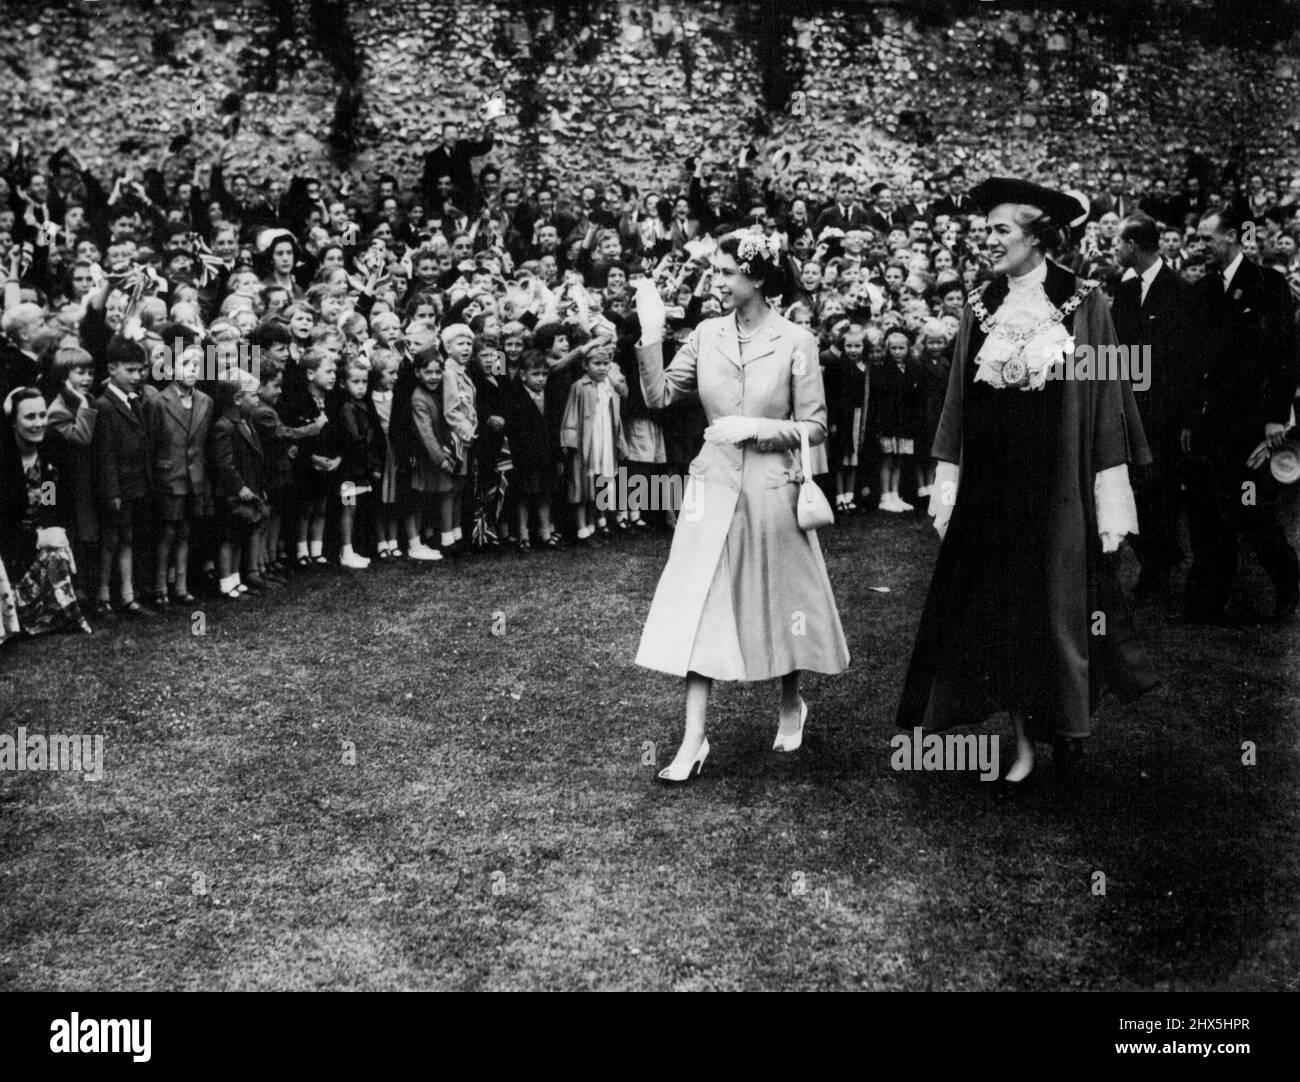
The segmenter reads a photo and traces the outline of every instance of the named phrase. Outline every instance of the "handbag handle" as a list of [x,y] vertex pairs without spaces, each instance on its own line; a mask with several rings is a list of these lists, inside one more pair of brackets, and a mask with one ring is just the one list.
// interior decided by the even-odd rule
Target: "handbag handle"
[[810,481],[812,477],[811,454],[807,423],[801,422],[796,422],[800,426],[801,440],[801,468],[804,481]]

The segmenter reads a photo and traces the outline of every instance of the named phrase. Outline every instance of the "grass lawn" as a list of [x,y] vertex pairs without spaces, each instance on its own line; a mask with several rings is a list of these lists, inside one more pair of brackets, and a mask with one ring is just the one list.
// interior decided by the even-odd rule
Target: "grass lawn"
[[[669,545],[663,534],[621,540],[592,552],[512,553],[437,566],[312,573],[260,603],[207,606],[207,635],[195,636],[187,613],[0,650],[1,729],[105,735],[105,778],[97,784],[59,773],[0,773],[0,989],[495,989],[514,988],[1285,989],[1300,983],[1300,860],[1295,630],[1169,627],[1138,610],[1164,685],[1130,708],[1107,701],[1083,765],[1083,792],[1062,799],[1043,776],[1022,804],[1003,806],[974,774],[894,773],[889,766],[894,711],[936,547],[925,521],[875,513],[822,532],[828,563],[854,660],[846,676],[808,680],[809,738],[797,756],[773,754],[777,684],[716,688],[709,763],[699,783],[671,792],[652,784],[649,741],[662,766],[676,750],[682,683],[632,665],[640,628]],[[1251,558],[1245,574],[1248,600],[1271,607],[1271,592]],[[1257,742],[1258,766],[1241,766],[1242,740]],[[1105,873],[1105,896],[1093,894],[1094,872]]]

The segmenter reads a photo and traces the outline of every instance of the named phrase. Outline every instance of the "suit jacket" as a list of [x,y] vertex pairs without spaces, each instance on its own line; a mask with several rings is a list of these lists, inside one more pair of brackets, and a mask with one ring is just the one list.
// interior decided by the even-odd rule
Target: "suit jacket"
[[1207,277],[1191,286],[1188,297],[1190,351],[1187,389],[1184,399],[1183,427],[1192,429],[1192,453],[1229,465],[1243,465],[1253,449],[1263,440],[1265,423],[1287,424],[1299,376],[1294,299],[1282,274],[1243,259],[1225,294],[1221,276]]
[[145,404],[145,419],[150,439],[152,488],[156,494],[176,496],[190,494],[203,497],[210,489],[206,460],[207,440],[212,419],[213,402],[209,396],[195,389],[191,409],[183,407],[180,394],[173,383]]
[[212,422],[209,437],[209,452],[213,484],[217,493],[228,501],[238,496],[242,488],[246,487],[259,497],[266,495],[266,473],[264,453],[258,436],[246,419],[223,416]]
[[150,440],[144,417],[143,397],[138,397],[139,409],[137,413],[112,390],[107,388],[95,404],[97,416],[92,442],[92,454],[95,464],[96,501],[102,506],[116,499],[126,501],[143,499],[149,495]]
[[1134,394],[1147,438],[1157,463],[1168,464],[1178,457],[1181,414],[1179,396],[1185,383],[1186,356],[1183,344],[1186,329],[1185,284],[1163,261],[1143,301],[1141,297],[1141,281],[1135,277],[1121,282],[1112,306],[1112,316],[1119,343],[1129,349],[1130,373],[1136,377],[1133,358],[1136,351],[1149,348],[1149,370],[1143,380],[1134,379]]
[[814,237],[819,238],[825,228],[834,228],[845,230],[870,228],[868,211],[861,205],[856,202],[850,205],[847,215],[843,212],[839,203],[833,203],[823,209],[816,219],[813,226]]
[[934,202],[931,206],[932,219],[941,215],[945,215],[949,217],[972,216],[980,213],[969,195],[947,195]]
[[929,223],[933,223],[934,218],[933,203],[920,204],[908,202],[898,209],[903,218],[903,224],[906,226],[917,220],[923,220]]
[[1113,211],[1122,219],[1138,209],[1138,200],[1126,192],[1117,197],[1109,192],[1105,192],[1091,200],[1089,220],[1097,221],[1105,214]]

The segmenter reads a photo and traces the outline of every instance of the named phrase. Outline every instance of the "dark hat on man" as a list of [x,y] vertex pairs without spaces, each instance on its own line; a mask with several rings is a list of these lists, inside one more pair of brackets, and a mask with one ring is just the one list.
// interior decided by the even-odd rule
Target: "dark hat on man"
[[1064,230],[1069,230],[1085,222],[1091,208],[1072,193],[1058,191],[1029,181],[1012,178],[989,178],[972,188],[969,196],[986,216],[997,206],[1003,204],[1025,204],[1038,207]]
[[882,191],[891,187],[887,182],[879,181],[870,185],[869,192],[873,195],[877,195]]

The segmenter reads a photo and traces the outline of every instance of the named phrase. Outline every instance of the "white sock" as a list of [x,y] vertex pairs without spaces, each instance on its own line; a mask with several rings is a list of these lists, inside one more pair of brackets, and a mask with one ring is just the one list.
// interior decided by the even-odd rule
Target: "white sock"
[[460,541],[462,538],[462,529],[458,527],[452,531],[454,541]]
[[239,574],[233,574],[220,579],[219,586],[222,593],[227,593],[239,585]]
[[302,557],[309,555],[308,544],[307,542],[298,542],[296,545],[296,552],[297,556]]
[[340,556],[345,557],[350,557],[354,555],[354,551],[351,545],[341,546]]
[[587,526],[579,529],[577,533],[578,538],[586,538],[592,536],[595,531],[595,526]]
[[323,540],[312,540],[310,543],[310,555],[314,558],[323,555]]
[[448,547],[453,544],[458,538],[456,531],[442,531],[440,535],[440,542],[442,547]]

